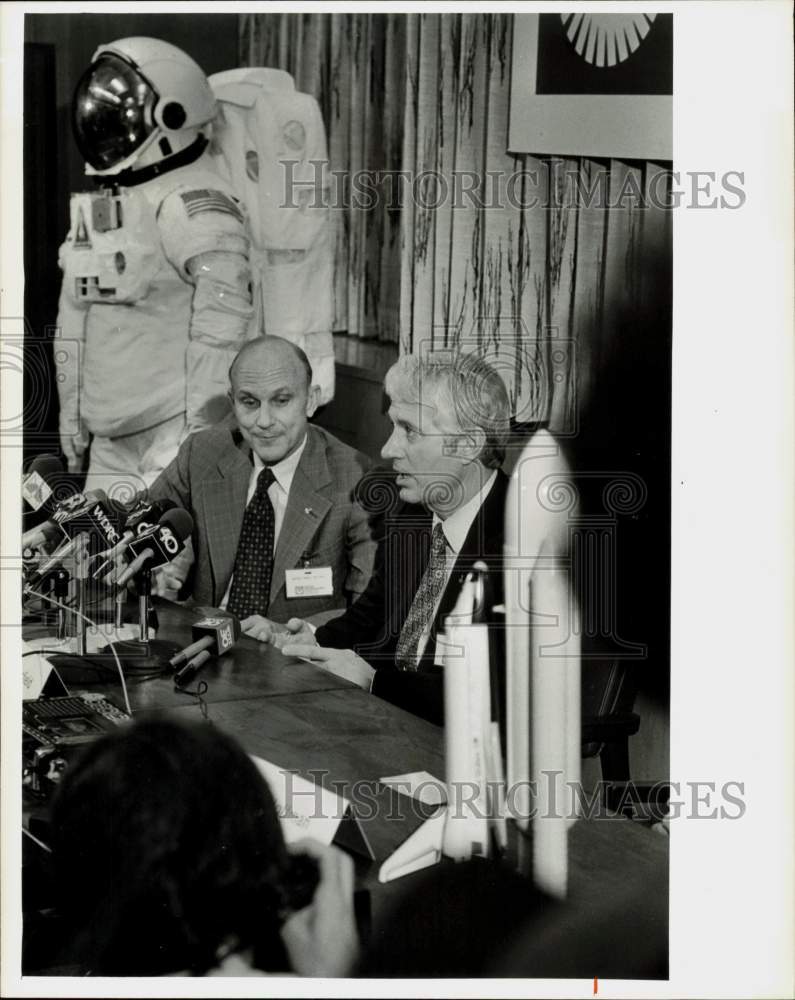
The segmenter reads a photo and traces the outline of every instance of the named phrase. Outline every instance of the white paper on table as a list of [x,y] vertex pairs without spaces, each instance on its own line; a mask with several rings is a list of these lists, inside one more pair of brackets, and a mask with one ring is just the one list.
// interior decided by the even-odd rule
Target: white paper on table
[[36,651],[36,646],[22,640],[22,662],[23,700],[34,700],[38,698],[53,668],[42,653]]
[[250,756],[271,789],[276,805],[285,841],[291,843],[308,836],[330,846],[343,817],[350,806],[348,800],[297,774],[256,756]]
[[421,771],[378,778],[379,783],[394,789],[403,794],[408,795],[426,805],[435,806],[447,803],[447,792],[445,783],[441,781],[426,771]]

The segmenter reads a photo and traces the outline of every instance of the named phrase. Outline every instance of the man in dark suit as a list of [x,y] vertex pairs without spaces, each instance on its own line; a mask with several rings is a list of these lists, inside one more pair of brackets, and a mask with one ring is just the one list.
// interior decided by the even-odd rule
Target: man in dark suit
[[233,418],[188,437],[173,460],[148,491],[151,499],[167,498],[190,511],[194,519],[193,562],[187,574],[178,563],[162,571],[159,589],[187,587],[195,603],[224,607],[241,617],[244,632],[264,640],[270,633],[270,618],[283,621],[294,615],[320,622],[339,612],[366,588],[371,575],[376,545],[371,538],[366,514],[352,496],[355,486],[370,464],[367,458],[308,422],[316,408],[317,388],[311,384],[311,367],[302,350],[280,337],[264,337],[248,342],[238,354],[230,370]]
[[462,580],[479,560],[488,566],[494,604],[501,603],[504,510],[508,479],[500,469],[509,425],[509,401],[503,382],[490,366],[474,356],[460,355],[451,359],[448,354],[442,360],[404,355],[387,374],[385,387],[391,403],[389,413],[394,429],[381,454],[393,462],[400,501],[384,515],[375,572],[361,599],[343,615],[314,631],[305,622],[288,621],[289,635],[274,635],[274,642],[289,653],[304,656],[396,704],[438,723],[443,719],[443,677],[436,639],[458,596]]

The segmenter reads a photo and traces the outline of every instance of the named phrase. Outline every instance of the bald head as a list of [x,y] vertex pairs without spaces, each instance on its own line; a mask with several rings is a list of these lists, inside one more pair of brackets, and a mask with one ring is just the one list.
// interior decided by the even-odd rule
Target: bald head
[[307,422],[314,412],[317,404],[317,387],[311,385],[311,367],[303,351],[284,338],[267,336],[250,341],[241,349],[230,368],[231,398],[236,419],[243,438],[250,443],[254,453],[268,466],[277,464],[300,447],[307,433]]
[[263,336],[248,341],[238,353],[229,369],[230,383],[234,391],[237,378],[244,374],[256,376],[268,372],[291,372],[304,380],[308,392],[312,381],[312,371],[310,363],[304,351],[296,345],[284,338],[273,336]]

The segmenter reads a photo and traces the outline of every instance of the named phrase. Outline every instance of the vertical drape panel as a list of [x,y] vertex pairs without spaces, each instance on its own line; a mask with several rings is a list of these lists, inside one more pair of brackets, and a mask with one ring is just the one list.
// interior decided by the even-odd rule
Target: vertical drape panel
[[[595,373],[599,371],[602,353],[604,302],[604,250],[607,228],[607,213],[602,204],[580,195],[577,199],[577,252],[574,264],[574,300],[570,315],[570,346],[574,354],[575,386],[584,400],[589,398]],[[610,175],[609,167],[602,162],[585,159],[578,163],[575,181],[581,192],[606,191]]]
[[[348,152],[348,161],[345,168],[351,183],[351,199],[357,197],[359,179],[363,177],[366,166],[366,152],[368,147],[366,129],[368,66],[369,26],[370,14],[352,14],[347,17],[348,46],[342,48],[348,66],[347,87],[349,109]],[[366,263],[365,242],[365,211],[355,209],[350,212],[347,270],[348,290],[348,332],[357,335],[364,332],[364,288]]]
[[[400,343],[402,351],[458,343],[484,351],[497,365],[511,388],[517,418],[524,421],[544,420],[556,433],[573,434],[600,374],[624,348],[620,338],[632,335],[626,316],[653,309],[658,265],[668,267],[671,249],[670,211],[640,200],[652,189],[661,196],[660,165],[570,157],[509,156],[507,139],[513,15],[475,12],[459,14],[270,14],[241,16],[241,56],[248,63],[279,66],[295,74],[298,87],[318,97],[328,130],[331,165],[336,174],[335,329]],[[369,197],[361,198],[361,184],[368,185]]]
[[[401,263],[399,190],[397,177],[393,176],[385,181],[379,202],[381,240],[374,248],[373,267],[378,269],[378,286],[373,295],[375,322],[372,332],[382,339],[398,341],[400,322]],[[382,147],[386,171],[396,171],[402,163],[402,148],[404,124],[405,94],[407,84],[405,59],[407,27],[407,18],[400,14],[386,15],[385,58],[379,86],[383,93],[382,122]]]
[[[402,190],[401,195],[400,224],[400,293],[399,300],[400,334],[399,340],[401,353],[411,351],[413,330],[415,325],[414,314],[414,290],[417,273],[415,246],[415,227],[416,205],[410,191]],[[405,63],[406,85],[404,108],[403,139],[401,163],[414,163],[417,157],[417,112],[418,104],[417,89],[419,73],[418,63],[420,44],[420,18],[408,17],[405,41]]]
[[435,44],[435,64],[438,68],[437,92],[430,97],[436,104],[434,115],[432,103],[429,109],[431,120],[435,122],[436,147],[435,152],[435,169],[439,179],[434,183],[440,190],[435,193],[446,197],[438,198],[432,225],[434,253],[434,286],[432,325],[436,341],[447,336],[450,301],[450,279],[452,256],[452,207],[455,195],[453,188],[456,141],[456,116],[459,70],[458,55],[458,36],[460,25],[456,19],[437,14],[433,16],[435,20],[435,37],[427,47],[432,52]]
[[506,201],[516,202],[521,229],[516,274],[512,276],[512,300],[516,305],[510,317],[521,337],[529,337],[529,343],[523,346],[522,353],[527,360],[524,367],[522,355],[517,356],[514,391],[520,402],[518,413],[522,419],[529,422],[543,419],[550,409],[551,383],[547,376],[547,332],[546,293],[547,271],[547,222],[545,206],[549,202],[550,180],[545,163],[532,157],[519,157],[518,161],[521,183],[518,187],[518,193],[510,194],[511,188],[506,188]]
[[411,82],[410,96],[414,106],[407,110],[403,165],[408,171],[405,186],[406,203],[403,211],[411,215],[410,238],[406,235],[404,250],[408,266],[409,282],[401,291],[401,297],[410,300],[410,330],[403,330],[402,345],[408,350],[426,350],[433,342],[434,295],[437,283],[435,208],[439,195],[437,189],[438,175],[436,171],[438,143],[439,115],[426,113],[429,104],[435,108],[438,97],[438,36],[440,15],[427,14],[417,17],[417,35],[408,54],[408,71]]

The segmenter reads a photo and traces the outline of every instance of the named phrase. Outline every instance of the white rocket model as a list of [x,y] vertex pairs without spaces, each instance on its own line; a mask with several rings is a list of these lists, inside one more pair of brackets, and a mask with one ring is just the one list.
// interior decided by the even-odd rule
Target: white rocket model
[[569,531],[576,502],[567,466],[556,441],[544,430],[529,440],[513,471],[506,502],[504,564],[505,582],[507,742],[507,787],[513,790],[510,809],[520,831],[529,836],[532,847],[532,874],[536,885],[555,896],[565,897],[567,880],[567,830],[575,818],[578,800],[573,790],[580,780],[580,641],[578,615],[567,564]]
[[502,766],[498,727],[492,720],[492,707],[488,627],[478,614],[483,608],[483,575],[487,568],[481,563],[467,576],[452,612],[447,616],[445,634],[437,637],[437,650],[444,660],[445,736],[447,804],[428,820],[384,863],[379,874],[380,881],[388,881],[436,863],[443,856],[460,861],[476,856],[489,857],[493,841],[504,847],[504,811],[502,795]]

